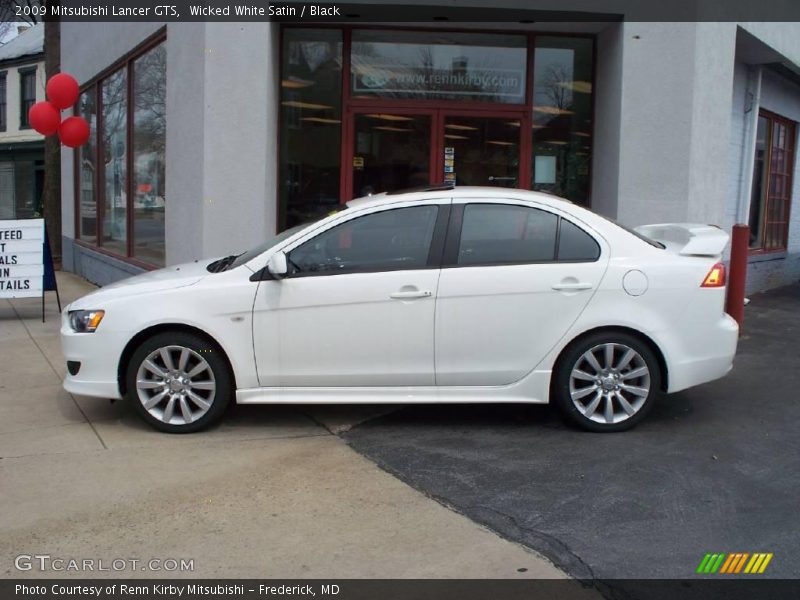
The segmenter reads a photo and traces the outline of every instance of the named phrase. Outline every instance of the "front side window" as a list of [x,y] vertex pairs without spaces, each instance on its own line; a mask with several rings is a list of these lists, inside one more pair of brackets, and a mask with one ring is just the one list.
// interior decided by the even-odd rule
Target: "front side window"
[[545,211],[523,206],[496,204],[470,204],[465,207],[457,263],[463,266],[495,264],[508,264],[553,261],[555,258],[558,217]]
[[795,123],[762,110],[758,118],[749,219],[750,233],[750,249],[754,251],[768,252],[785,250],[787,246],[792,187],[794,167]]
[[36,68],[29,70],[19,70],[20,80],[20,128],[30,128],[28,117],[28,113],[30,109],[36,102]]
[[295,275],[326,274],[341,272],[367,272],[422,268],[426,266],[438,210],[436,205],[393,209],[358,217],[330,229],[299,246],[288,254],[290,273]]

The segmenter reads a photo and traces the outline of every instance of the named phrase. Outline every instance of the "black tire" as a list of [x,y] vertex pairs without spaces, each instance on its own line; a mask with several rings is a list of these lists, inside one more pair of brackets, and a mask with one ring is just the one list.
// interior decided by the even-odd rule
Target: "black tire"
[[[609,331],[589,335],[570,344],[560,358],[554,375],[553,390],[553,401],[562,414],[573,423],[588,431],[597,432],[616,432],[630,429],[645,418],[661,388],[661,374],[658,360],[649,346],[637,337],[626,333]],[[607,369],[607,345],[611,345],[611,365],[619,365],[628,359],[628,363],[619,368]],[[588,356],[590,350],[601,371],[596,369]],[[607,408],[610,401],[612,418],[609,423]],[[584,380],[584,375],[597,376],[594,380]],[[632,350],[636,357],[628,358],[627,350]],[[638,375],[644,367],[647,374]],[[577,368],[575,379],[571,375]]]
[[[160,333],[144,341],[133,353],[126,369],[127,398],[144,421],[160,431],[171,433],[192,433],[203,429],[220,420],[233,394],[233,380],[228,362],[217,345],[200,336],[189,333],[176,331]],[[142,378],[152,382],[153,389],[138,389],[136,376],[141,374]],[[189,372],[203,367],[202,360],[208,365],[195,376],[204,381],[194,381],[195,385],[204,387],[193,388]],[[159,349],[167,349],[168,356],[175,370],[169,372]],[[154,401],[162,392],[168,394],[150,409],[145,407],[145,400]],[[183,357],[183,349],[187,349],[185,366],[183,372],[176,368]],[[160,352],[147,368],[142,365],[155,352]],[[170,397],[173,405],[168,423],[163,418],[168,416]],[[155,372],[170,373],[166,379]],[[172,381],[168,385],[161,381]]]

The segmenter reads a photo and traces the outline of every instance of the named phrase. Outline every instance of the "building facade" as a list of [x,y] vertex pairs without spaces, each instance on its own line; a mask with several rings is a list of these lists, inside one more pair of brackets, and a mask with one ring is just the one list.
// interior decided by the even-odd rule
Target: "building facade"
[[240,251],[287,227],[326,214],[351,197],[429,183],[518,187],[553,192],[628,225],[670,221],[714,223],[728,230],[739,221],[752,227],[748,288],[751,293],[800,279],[800,184],[795,177],[800,106],[800,23],[654,22],[596,22],[477,24],[424,23],[397,27],[367,23],[345,26],[282,25],[275,23],[62,23],[62,68],[83,83],[77,110],[92,123],[92,140],[78,151],[62,150],[63,265],[100,285],[146,269]]
[[35,102],[43,100],[45,96],[43,38],[44,25],[40,24],[22,31],[17,37],[0,47],[0,219],[20,219],[41,216],[41,204],[44,168],[44,143],[43,136],[34,131],[28,122],[28,110]]

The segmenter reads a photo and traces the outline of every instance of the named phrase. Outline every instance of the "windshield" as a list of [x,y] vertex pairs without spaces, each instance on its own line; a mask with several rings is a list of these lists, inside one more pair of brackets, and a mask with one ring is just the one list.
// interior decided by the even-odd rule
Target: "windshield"
[[309,221],[285,230],[270,238],[261,244],[241,254],[237,255],[233,261],[226,269],[232,269],[241,266],[264,252],[270,248],[287,239],[296,233],[324,219],[345,209],[343,206],[341,209],[329,212],[326,216],[315,220]]

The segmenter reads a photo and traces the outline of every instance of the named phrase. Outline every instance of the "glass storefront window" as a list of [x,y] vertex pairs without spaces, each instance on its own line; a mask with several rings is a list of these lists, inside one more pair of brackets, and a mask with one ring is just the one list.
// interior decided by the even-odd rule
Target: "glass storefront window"
[[134,239],[133,256],[148,263],[161,266],[165,265],[165,156],[166,134],[166,50],[163,42],[133,62],[133,199]]
[[357,197],[388,191],[430,184],[430,169],[429,148],[431,125],[431,118],[426,115],[406,115],[375,113],[354,115],[355,154],[353,161],[353,194]]
[[353,98],[385,97],[490,102],[518,104],[525,102],[527,38],[522,35],[506,35],[440,32],[420,32],[373,30],[355,30],[352,34],[351,67],[351,94]]
[[592,143],[592,97],[593,39],[546,36],[537,36],[534,50],[532,123],[533,131],[532,181],[534,190],[546,191],[585,205],[589,202],[589,173]]
[[108,249],[123,255],[127,254],[126,242],[127,238],[127,198],[126,194],[127,178],[126,158],[127,138],[127,70],[121,69],[104,80],[101,88],[103,109],[102,124],[105,202],[102,229],[102,245]]
[[335,209],[340,201],[342,34],[340,30],[285,29],[283,37],[283,58],[281,86],[281,123],[279,225],[280,230],[317,218]]
[[78,188],[79,237],[83,240],[92,243],[96,242],[97,199],[95,186],[96,174],[97,126],[95,88],[90,88],[80,95],[78,105],[78,112],[90,125],[90,137],[86,144],[80,147],[76,151],[78,163],[78,175],[79,179]]
[[506,117],[454,117],[446,116],[444,122],[444,181],[453,181],[458,185],[512,187],[518,187],[520,140],[520,132],[521,124],[519,120]]

